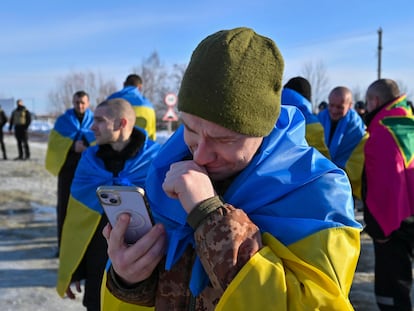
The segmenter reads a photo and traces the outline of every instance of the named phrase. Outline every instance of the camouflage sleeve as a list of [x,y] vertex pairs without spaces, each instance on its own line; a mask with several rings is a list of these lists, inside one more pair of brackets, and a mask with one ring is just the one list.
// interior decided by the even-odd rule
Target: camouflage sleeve
[[195,230],[196,251],[209,277],[213,287],[218,290],[224,292],[227,287],[239,271],[262,246],[261,234],[258,227],[252,222],[244,211],[236,208],[229,204],[224,203],[219,197],[213,197],[203,202],[190,213],[187,220]]
[[154,306],[155,302],[155,296],[158,279],[158,274],[156,269],[149,278],[139,283],[128,286],[123,283],[117,275],[111,266],[108,274],[107,281],[106,285],[108,289],[114,296],[123,301],[133,304],[144,306]]

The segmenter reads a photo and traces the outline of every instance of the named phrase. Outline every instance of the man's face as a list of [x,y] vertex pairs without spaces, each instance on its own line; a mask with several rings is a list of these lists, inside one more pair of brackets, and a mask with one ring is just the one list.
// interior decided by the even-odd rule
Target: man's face
[[76,112],[77,112],[80,114],[84,114],[86,110],[89,106],[89,100],[88,96],[74,96],[73,99],[73,106]]
[[120,133],[120,125],[121,121],[108,115],[105,107],[98,107],[94,112],[94,120],[91,128],[95,135],[96,139],[96,143],[99,145],[115,143],[119,139]]
[[334,93],[329,96],[329,100],[328,109],[330,117],[332,121],[338,121],[346,115],[351,107],[352,103],[352,101],[351,96]]
[[262,142],[263,137],[252,137],[240,134],[208,121],[193,115],[182,112],[182,120],[185,126],[184,133],[184,138],[185,142],[193,154],[193,160],[199,165],[205,167],[210,178],[214,181],[219,181],[227,178],[241,171],[249,164]]

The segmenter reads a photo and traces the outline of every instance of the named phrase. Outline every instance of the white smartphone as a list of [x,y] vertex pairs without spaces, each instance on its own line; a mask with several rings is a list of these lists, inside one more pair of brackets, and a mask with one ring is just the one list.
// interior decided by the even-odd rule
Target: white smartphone
[[112,226],[114,227],[120,214],[124,213],[128,213],[131,217],[129,225],[125,234],[125,242],[128,244],[133,244],[152,228],[153,223],[148,203],[145,196],[145,192],[143,188],[132,186],[99,186],[96,191],[99,200]]

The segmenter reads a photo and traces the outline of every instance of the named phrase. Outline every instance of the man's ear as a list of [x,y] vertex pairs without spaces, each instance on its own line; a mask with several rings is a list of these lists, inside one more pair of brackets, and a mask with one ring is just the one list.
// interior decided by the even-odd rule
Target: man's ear
[[125,128],[126,124],[127,124],[127,120],[125,118],[121,118],[120,117],[119,122],[115,122],[114,125],[114,130],[119,130],[123,128]]
[[125,128],[127,124],[127,119],[125,118],[121,118],[120,121],[120,128]]

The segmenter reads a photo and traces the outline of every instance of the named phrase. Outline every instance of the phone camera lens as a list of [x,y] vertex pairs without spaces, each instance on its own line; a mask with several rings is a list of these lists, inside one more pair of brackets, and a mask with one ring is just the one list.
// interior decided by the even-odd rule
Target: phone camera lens
[[108,194],[104,193],[100,193],[102,194],[100,195],[102,199],[107,199],[108,198]]
[[109,203],[116,204],[118,203],[118,200],[114,198],[111,198],[109,201],[111,202]]

